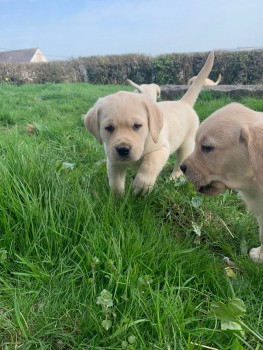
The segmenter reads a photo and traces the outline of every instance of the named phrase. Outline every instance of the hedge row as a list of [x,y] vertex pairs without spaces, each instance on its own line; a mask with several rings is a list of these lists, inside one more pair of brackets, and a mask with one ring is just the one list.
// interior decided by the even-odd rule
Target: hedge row
[[[161,55],[155,57],[143,55],[120,55],[100,56],[82,57],[65,61],[54,61],[46,63],[16,64],[0,63],[0,82],[9,82],[17,84],[55,82],[53,83],[86,82],[96,84],[125,84],[127,77],[139,84],[155,82],[160,85],[168,84],[181,85],[187,84],[188,79],[194,75],[197,75],[204,64],[208,53],[173,54]],[[209,77],[214,80],[216,80],[220,72],[223,77],[221,84],[237,85],[236,84],[263,84],[263,50],[253,50],[251,51],[240,51],[236,52],[226,51],[219,51],[215,52],[216,57],[212,71]]]

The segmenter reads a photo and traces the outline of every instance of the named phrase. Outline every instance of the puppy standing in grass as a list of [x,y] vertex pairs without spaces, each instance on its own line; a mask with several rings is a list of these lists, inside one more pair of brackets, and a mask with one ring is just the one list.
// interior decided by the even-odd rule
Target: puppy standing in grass
[[177,152],[177,162],[170,177],[175,178],[181,175],[180,164],[192,151],[194,147],[194,137],[199,124],[199,119],[193,107],[205,80],[211,71],[214,60],[214,52],[209,54],[205,65],[194,82],[180,101],[168,101],[155,103],[145,94],[122,91],[100,98],[84,117],[84,123],[87,128],[104,146],[107,158],[107,169],[110,187],[118,193],[123,193],[125,186],[126,171],[128,167],[134,167],[138,169],[133,185],[135,194],[146,194],[154,185],[158,176],[172,153]]
[[250,256],[253,259],[263,261],[263,113],[254,111],[240,104],[232,103],[215,112],[203,122],[197,132],[196,139],[195,148],[193,152],[181,165],[181,169],[185,174],[188,180],[193,183],[197,191],[207,195],[216,195],[223,192],[227,188],[235,189],[239,191],[246,203],[248,207],[256,216],[259,226],[259,235],[261,243],[259,247],[251,249]]
[[155,102],[159,99],[161,94],[161,90],[159,86],[158,85],[153,83],[149,84],[145,84],[139,85],[128,79],[127,80],[128,84],[134,87],[138,92],[147,94],[152,100],[154,102]]
[[[204,84],[206,86],[215,86],[219,84],[222,79],[222,75],[220,74],[219,73],[218,79],[214,82],[213,80],[209,79],[210,78],[205,79]],[[196,76],[193,77],[188,80],[188,85],[192,84],[193,82],[196,78]]]

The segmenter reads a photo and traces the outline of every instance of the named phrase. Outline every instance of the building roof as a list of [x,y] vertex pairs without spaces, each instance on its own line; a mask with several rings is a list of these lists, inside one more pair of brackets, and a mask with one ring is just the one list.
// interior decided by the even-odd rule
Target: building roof
[[39,48],[30,48],[32,49],[27,49],[8,51],[0,52],[0,62],[11,63],[22,63],[31,62],[31,61],[33,58],[38,49]]

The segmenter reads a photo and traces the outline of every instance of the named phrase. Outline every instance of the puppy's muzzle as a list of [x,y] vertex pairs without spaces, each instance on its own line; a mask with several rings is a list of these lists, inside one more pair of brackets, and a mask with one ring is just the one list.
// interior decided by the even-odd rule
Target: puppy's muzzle
[[116,147],[116,150],[119,156],[124,157],[122,158],[127,158],[129,156],[130,150],[130,146],[123,146],[119,147]]

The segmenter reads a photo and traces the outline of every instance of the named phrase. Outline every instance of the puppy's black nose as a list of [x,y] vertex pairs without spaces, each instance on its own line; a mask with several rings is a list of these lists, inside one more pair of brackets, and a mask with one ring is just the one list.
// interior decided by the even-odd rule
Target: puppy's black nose
[[180,166],[181,171],[185,174],[185,173],[187,169],[187,167],[183,162]]
[[120,147],[117,147],[116,149],[117,151],[120,156],[124,157],[128,156],[130,149],[130,147],[128,146],[124,146]]

